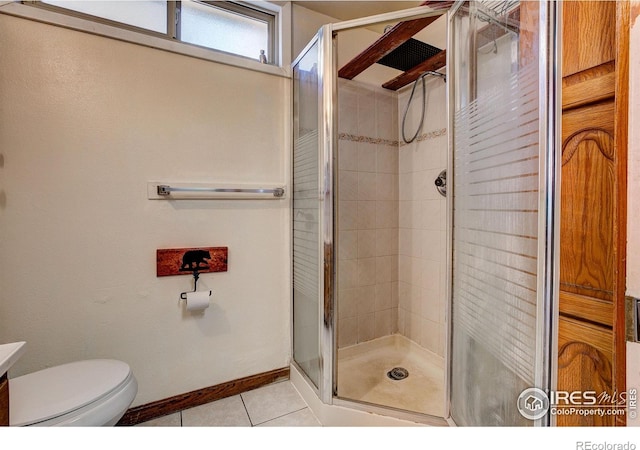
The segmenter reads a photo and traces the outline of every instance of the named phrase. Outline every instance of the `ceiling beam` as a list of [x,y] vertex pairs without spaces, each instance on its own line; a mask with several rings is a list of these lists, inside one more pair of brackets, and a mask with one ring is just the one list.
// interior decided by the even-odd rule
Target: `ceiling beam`
[[397,24],[366,49],[342,67],[338,72],[339,77],[348,79],[352,79],[390,53],[417,33],[436,20],[451,6],[452,2],[432,1],[425,1],[420,6],[428,6],[441,11],[441,14],[423,18],[401,22]]

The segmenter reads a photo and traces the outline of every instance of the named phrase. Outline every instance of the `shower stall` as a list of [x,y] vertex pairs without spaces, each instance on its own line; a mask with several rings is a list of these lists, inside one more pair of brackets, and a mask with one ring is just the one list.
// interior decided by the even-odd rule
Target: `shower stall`
[[555,3],[507,0],[443,3],[323,26],[293,64],[293,167],[292,171],[293,299],[293,368],[321,405],[334,405],[427,424],[490,425],[547,425],[553,422],[551,415],[527,414],[522,392],[534,387],[547,392],[555,386],[555,338],[557,279],[557,76],[557,8]]

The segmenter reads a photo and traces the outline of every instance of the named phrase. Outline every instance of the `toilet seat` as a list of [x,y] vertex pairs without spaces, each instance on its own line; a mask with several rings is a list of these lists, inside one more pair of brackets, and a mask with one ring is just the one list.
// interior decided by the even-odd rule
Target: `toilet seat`
[[130,405],[137,391],[137,383],[128,365],[121,361],[105,359],[79,361],[45,369],[9,380],[10,406],[10,426],[47,425],[114,425]]

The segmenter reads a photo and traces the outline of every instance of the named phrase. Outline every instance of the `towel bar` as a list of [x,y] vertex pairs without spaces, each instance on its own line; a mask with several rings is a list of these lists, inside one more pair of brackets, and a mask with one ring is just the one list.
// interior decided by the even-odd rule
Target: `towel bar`
[[[285,192],[285,187],[256,187],[252,186],[236,187],[222,187],[215,185],[193,185],[182,183],[172,185],[161,183],[148,183],[148,198],[151,199],[253,199],[279,199],[284,198]],[[174,193],[179,195],[172,195]]]

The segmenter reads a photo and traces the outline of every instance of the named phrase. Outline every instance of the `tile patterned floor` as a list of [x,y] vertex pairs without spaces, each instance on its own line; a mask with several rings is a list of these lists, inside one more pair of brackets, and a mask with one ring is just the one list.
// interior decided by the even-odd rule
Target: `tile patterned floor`
[[139,424],[139,426],[176,427],[248,427],[252,426],[269,427],[299,427],[322,426],[308,407],[289,380],[269,385],[250,391],[203,405],[195,407]]

